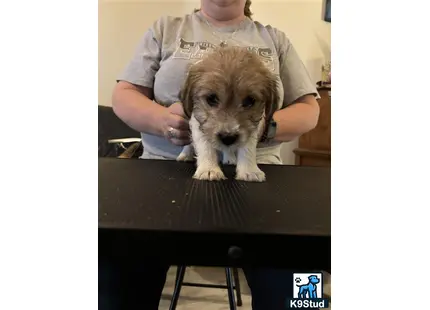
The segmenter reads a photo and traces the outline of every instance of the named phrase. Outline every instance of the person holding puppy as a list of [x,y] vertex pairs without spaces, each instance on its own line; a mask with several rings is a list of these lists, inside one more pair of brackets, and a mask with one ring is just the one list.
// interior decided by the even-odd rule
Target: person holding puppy
[[[295,49],[283,32],[270,26],[264,26],[251,18],[251,0],[201,0],[201,8],[191,14],[181,17],[160,17],[144,34],[134,57],[120,76],[113,92],[113,108],[118,117],[135,130],[141,132],[144,150],[141,159],[160,159],[175,160],[181,152],[182,148],[190,143],[190,128],[180,100],[180,92],[190,64],[195,63],[203,57],[214,47],[239,46],[255,52],[270,70],[278,76],[280,97],[278,109],[273,115],[266,129],[266,140],[257,146],[257,163],[262,164],[282,164],[280,153],[281,143],[290,141],[311,130],[316,126],[319,116],[318,93]],[[99,262],[99,309],[157,309],[169,266],[162,266],[152,261],[130,262],[129,266],[120,266],[110,262]],[[290,271],[281,270],[243,268],[252,294],[252,306],[254,310],[269,310],[285,309],[285,299],[293,291]]]

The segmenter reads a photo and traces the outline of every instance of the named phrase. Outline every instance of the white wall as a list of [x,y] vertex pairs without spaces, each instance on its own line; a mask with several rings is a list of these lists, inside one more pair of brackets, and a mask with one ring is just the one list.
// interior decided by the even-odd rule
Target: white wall
[[[200,0],[187,1],[175,0],[166,1],[162,0],[99,0],[99,105],[111,105],[111,93],[117,76],[132,56],[139,40],[142,35],[155,19],[164,14],[178,16],[191,12],[195,8],[199,7]],[[253,0],[251,8],[254,14],[253,18],[264,24],[269,24],[284,31],[293,43],[315,82],[320,79],[320,69],[323,61],[330,58],[331,30],[331,25],[322,20],[323,0]],[[295,141],[283,146],[282,156],[285,163],[294,163],[294,158],[292,151],[297,145]]]

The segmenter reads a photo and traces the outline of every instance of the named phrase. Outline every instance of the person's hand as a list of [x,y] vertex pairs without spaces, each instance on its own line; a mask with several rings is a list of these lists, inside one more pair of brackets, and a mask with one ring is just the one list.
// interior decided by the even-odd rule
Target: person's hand
[[182,146],[190,144],[190,132],[188,120],[185,117],[185,116],[182,104],[179,101],[167,107],[165,116],[163,120],[162,128],[164,136],[172,143],[176,145]]

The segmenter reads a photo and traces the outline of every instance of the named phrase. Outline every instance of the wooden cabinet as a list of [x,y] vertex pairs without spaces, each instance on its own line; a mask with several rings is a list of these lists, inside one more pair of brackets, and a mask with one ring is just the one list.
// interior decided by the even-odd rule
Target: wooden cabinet
[[331,86],[322,86],[318,88],[318,90],[321,97],[318,101],[320,106],[320,114],[317,126],[311,131],[301,136],[298,143],[298,148],[294,149],[295,157],[295,164],[305,166],[331,166]]

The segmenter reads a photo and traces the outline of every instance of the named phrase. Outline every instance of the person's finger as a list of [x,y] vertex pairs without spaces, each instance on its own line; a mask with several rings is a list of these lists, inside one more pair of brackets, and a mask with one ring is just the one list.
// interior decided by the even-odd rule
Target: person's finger
[[177,129],[175,138],[183,140],[186,139],[190,139],[190,131],[186,130],[178,130]]
[[191,139],[190,135],[190,131],[186,130],[179,130],[172,127],[171,127],[167,130],[166,137],[169,139],[186,140],[186,141]]
[[182,103],[178,102],[172,104],[169,108],[170,113],[184,117],[185,115],[183,108],[183,107]]
[[172,143],[179,146],[184,146],[190,144],[190,142],[191,142],[189,138],[187,139],[179,139],[174,138],[170,139],[171,142]]
[[189,125],[188,121],[180,116],[172,114],[171,115],[170,119],[169,117],[168,125],[176,129],[181,130],[185,130],[185,131],[189,130]]

